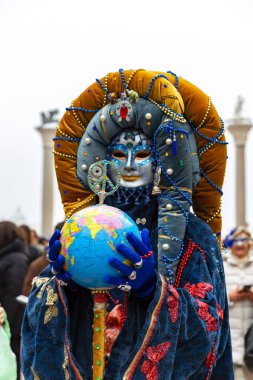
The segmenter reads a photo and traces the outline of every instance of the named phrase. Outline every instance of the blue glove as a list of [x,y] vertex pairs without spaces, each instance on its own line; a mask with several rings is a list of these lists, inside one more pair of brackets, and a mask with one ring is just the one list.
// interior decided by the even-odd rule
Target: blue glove
[[69,272],[64,270],[63,268],[65,261],[65,257],[60,254],[59,254],[61,247],[60,238],[61,234],[60,230],[56,229],[49,242],[49,251],[48,256],[50,264],[51,270],[51,271],[60,282],[63,285],[68,285],[71,287],[76,287],[77,285],[71,278],[71,276]]
[[121,272],[123,276],[119,277],[105,276],[104,280],[108,283],[116,285],[121,289],[127,291],[131,289],[134,294],[139,298],[146,298],[152,296],[155,290],[156,278],[155,270],[156,264],[150,241],[148,229],[144,229],[141,233],[142,241],[134,234],[130,232],[126,235],[128,240],[134,249],[134,250],[123,244],[116,245],[116,248],[119,253],[133,263],[133,267],[126,265],[116,258],[109,258],[109,264]]

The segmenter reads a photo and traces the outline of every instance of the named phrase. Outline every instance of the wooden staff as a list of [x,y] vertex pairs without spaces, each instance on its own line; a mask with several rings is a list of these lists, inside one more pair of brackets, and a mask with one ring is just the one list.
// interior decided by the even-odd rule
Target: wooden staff
[[105,331],[106,327],[105,323],[106,315],[107,314],[106,310],[108,299],[107,295],[106,295],[105,291],[96,291],[92,291],[93,299],[93,309],[94,313],[93,320],[93,374],[93,380],[104,380],[105,364]]

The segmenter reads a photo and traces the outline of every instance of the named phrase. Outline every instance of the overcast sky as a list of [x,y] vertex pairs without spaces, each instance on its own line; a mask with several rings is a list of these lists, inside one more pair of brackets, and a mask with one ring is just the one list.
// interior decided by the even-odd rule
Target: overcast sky
[[[104,76],[109,71],[116,71],[120,68],[141,68],[174,72],[195,84],[210,96],[220,115],[225,121],[233,116],[235,104],[239,94],[245,98],[243,114],[253,120],[253,82],[252,78],[253,58],[253,0],[216,0],[210,1],[196,0],[158,1],[137,0],[120,1],[116,0],[98,1],[76,0],[67,1],[63,0],[0,0],[0,34],[1,38],[0,81],[0,97],[1,103],[0,134],[0,219],[12,219],[19,207],[24,215],[27,223],[39,230],[41,214],[42,146],[41,137],[35,129],[40,123],[40,112],[59,107],[61,116],[72,100],[97,78]],[[234,226],[235,221],[234,156],[234,146],[231,136],[227,133],[229,144],[229,157],[223,201],[224,233]],[[253,227],[252,173],[253,169],[252,155],[253,145],[253,136],[251,131],[247,145],[247,186],[248,202],[247,219],[252,231]],[[63,215],[57,188],[55,198],[54,224],[62,219]]]

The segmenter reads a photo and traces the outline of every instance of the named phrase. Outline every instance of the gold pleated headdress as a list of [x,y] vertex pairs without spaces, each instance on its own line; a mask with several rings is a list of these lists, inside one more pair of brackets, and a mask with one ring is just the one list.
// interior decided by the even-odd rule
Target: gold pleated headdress
[[110,102],[108,95],[114,93],[117,98],[126,88],[136,91],[140,97],[149,100],[175,121],[182,122],[186,120],[191,123],[196,138],[201,174],[201,178],[193,192],[193,209],[197,216],[209,223],[214,233],[219,234],[221,230],[221,190],[223,183],[226,164],[226,148],[224,136],[224,126],[218,114],[209,97],[194,85],[170,72],[147,71],[141,69],[137,70],[126,70],[108,74],[102,79],[98,80],[85,90],[79,97],[74,100],[62,118],[57,129],[54,152],[55,156],[55,166],[59,188],[65,212],[67,219],[76,211],[95,203],[95,195],[83,187],[76,175],[77,157],[78,146],[88,124],[97,111]]

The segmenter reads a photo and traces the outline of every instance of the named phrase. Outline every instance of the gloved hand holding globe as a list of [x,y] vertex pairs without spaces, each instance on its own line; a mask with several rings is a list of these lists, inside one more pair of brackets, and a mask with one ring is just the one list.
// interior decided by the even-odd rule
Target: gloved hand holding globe
[[153,291],[155,287],[155,261],[150,243],[148,230],[143,230],[141,235],[136,225],[129,216],[120,210],[104,205],[99,206],[92,206],[78,212],[69,219],[65,224],[61,232],[57,230],[50,240],[49,258],[52,272],[61,282],[73,287],[75,283],[81,286],[94,290],[107,290],[116,286],[124,290],[132,290],[139,297],[148,297]]

